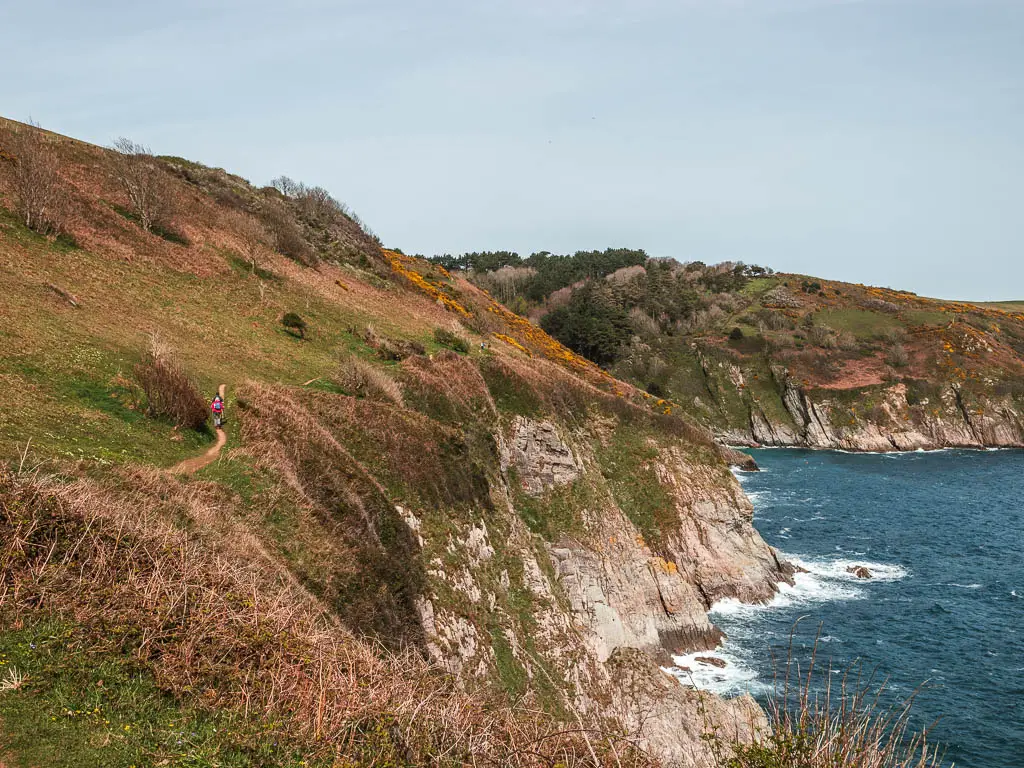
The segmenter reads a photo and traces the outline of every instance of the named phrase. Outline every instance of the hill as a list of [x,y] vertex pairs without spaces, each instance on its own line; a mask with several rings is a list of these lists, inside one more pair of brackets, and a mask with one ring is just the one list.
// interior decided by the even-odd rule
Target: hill
[[[284,179],[260,189],[237,176],[123,142],[115,152],[4,120],[0,125],[0,752],[10,765],[592,765],[707,764],[709,730],[744,741],[764,717],[749,697],[727,701],[681,686],[658,669],[671,653],[711,648],[721,636],[706,614],[715,599],[767,600],[792,573],[751,527],[752,510],[709,431],[570,350],[460,276],[382,245],[347,208],[324,191]],[[227,445],[217,454],[204,405],[221,384],[227,387]],[[181,467],[213,446],[216,461]]]
[[983,304],[928,299],[909,292],[789,274],[741,264],[709,265],[650,259],[641,251],[619,250],[560,256],[539,253],[526,259],[505,252],[496,266],[492,253],[440,259],[462,268],[473,282],[490,290],[573,349],[713,430],[721,440],[741,444],[785,445],[877,451],[948,447],[1024,446],[1024,306],[1012,301]]

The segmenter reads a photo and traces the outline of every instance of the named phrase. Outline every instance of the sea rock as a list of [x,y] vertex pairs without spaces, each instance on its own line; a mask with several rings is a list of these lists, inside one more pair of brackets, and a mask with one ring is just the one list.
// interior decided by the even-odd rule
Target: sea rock
[[848,573],[855,575],[858,579],[869,579],[873,577],[873,575],[867,567],[863,566],[850,566],[846,569]]
[[694,657],[695,662],[720,668],[724,668],[727,666],[727,662],[721,658],[709,656]]
[[741,451],[725,446],[721,446],[720,451],[724,459],[729,465],[742,471],[756,472],[761,470],[760,469],[753,457]]

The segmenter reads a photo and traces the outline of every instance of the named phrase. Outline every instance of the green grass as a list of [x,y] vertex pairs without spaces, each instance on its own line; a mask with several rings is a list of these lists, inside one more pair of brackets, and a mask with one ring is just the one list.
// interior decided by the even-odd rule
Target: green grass
[[652,465],[659,455],[657,448],[649,444],[647,437],[641,430],[621,428],[616,429],[609,443],[598,451],[598,459],[604,476],[617,504],[650,544],[655,547],[677,522],[673,500],[660,484]]
[[514,656],[511,646],[500,625],[496,623],[490,627],[491,644],[500,682],[503,688],[513,697],[522,695],[526,691],[529,681],[524,667]]
[[954,316],[940,311],[918,310],[907,310],[901,313],[902,318],[911,326],[924,326],[947,325]]
[[552,488],[539,497],[531,496],[520,490],[518,475],[515,468],[509,468],[509,484],[513,491],[514,507],[529,529],[542,536],[548,541],[557,541],[562,534],[581,534],[583,527],[581,510],[592,505],[594,501],[589,479],[582,477],[567,485]]
[[275,273],[262,267],[257,264],[254,270],[252,263],[233,252],[227,251],[224,255],[234,271],[241,275],[253,275],[262,280],[279,282],[281,278]]
[[11,768],[82,768],[126,768],[161,765],[170,768],[241,768],[251,766],[311,766],[289,742],[277,724],[182,702],[162,691],[152,677],[126,656],[91,653],[77,646],[73,628],[58,621],[40,619],[17,630],[0,633],[0,680],[8,679],[13,668],[26,677],[17,690],[0,691],[0,720],[4,725],[0,749]]
[[857,339],[868,339],[875,338],[891,328],[902,327],[902,323],[896,318],[885,313],[856,309],[822,310],[814,314],[814,321],[820,325],[826,325],[838,331],[846,331],[852,333]]
[[751,278],[743,287],[740,291],[741,294],[752,295],[758,295],[767,291],[779,284],[781,282],[780,278],[774,277]]
[[[148,348],[150,331],[156,328],[184,369],[194,376],[203,393],[212,394],[218,384],[227,382],[229,395],[248,378],[297,384],[329,374],[343,350],[356,351],[364,346],[346,328],[366,326],[367,316],[285,280],[264,282],[263,296],[247,266],[213,278],[202,278],[160,263],[132,264],[46,241],[0,211],[0,246],[10,267],[0,299],[0,348],[0,456],[11,459],[31,440],[38,458],[66,457],[140,461],[167,466],[201,450],[211,438],[186,431],[179,436],[167,424],[151,421],[133,409],[122,384]],[[280,306],[299,306],[310,325],[309,339],[301,343],[286,334],[279,326]],[[49,281],[77,295],[81,308],[74,309],[47,287]]]

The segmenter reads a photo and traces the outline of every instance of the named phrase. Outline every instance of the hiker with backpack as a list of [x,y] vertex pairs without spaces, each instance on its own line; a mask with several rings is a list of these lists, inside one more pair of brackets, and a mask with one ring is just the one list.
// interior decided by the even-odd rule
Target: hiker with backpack
[[224,402],[219,392],[214,398],[211,404],[211,410],[213,413],[215,428],[220,429],[223,427],[224,421]]

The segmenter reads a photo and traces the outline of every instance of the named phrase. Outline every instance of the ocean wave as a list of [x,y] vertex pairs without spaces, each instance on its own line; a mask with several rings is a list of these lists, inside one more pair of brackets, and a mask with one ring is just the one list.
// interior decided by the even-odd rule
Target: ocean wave
[[[676,666],[662,668],[667,672],[677,678],[683,685],[713,692],[719,695],[738,694],[748,692],[753,694],[768,690],[769,686],[759,680],[757,672],[740,657],[726,644],[717,648],[713,651],[696,652],[684,655],[672,656]],[[698,658],[716,658],[726,663],[721,667],[697,661]]]
[[955,587],[965,589],[980,589],[983,585],[976,583],[969,584],[951,583],[946,583],[942,585],[944,586]]
[[[910,573],[903,566],[863,560],[854,560],[843,558],[832,559],[794,556],[780,552],[780,557],[785,558],[805,571],[794,575],[794,584],[778,583],[778,592],[768,602],[760,604],[743,603],[735,598],[725,598],[715,602],[708,613],[740,617],[753,615],[760,611],[826,602],[861,599],[867,596],[867,589],[872,582],[890,582],[905,578]],[[865,566],[872,574],[872,579],[862,579],[848,572],[847,568]]]
[[[816,576],[831,580],[865,583],[873,581],[886,582],[902,580],[909,575],[909,571],[901,565],[876,562],[860,559],[810,557],[786,554],[786,559]],[[871,573],[872,579],[860,579],[847,569],[865,567]]]

